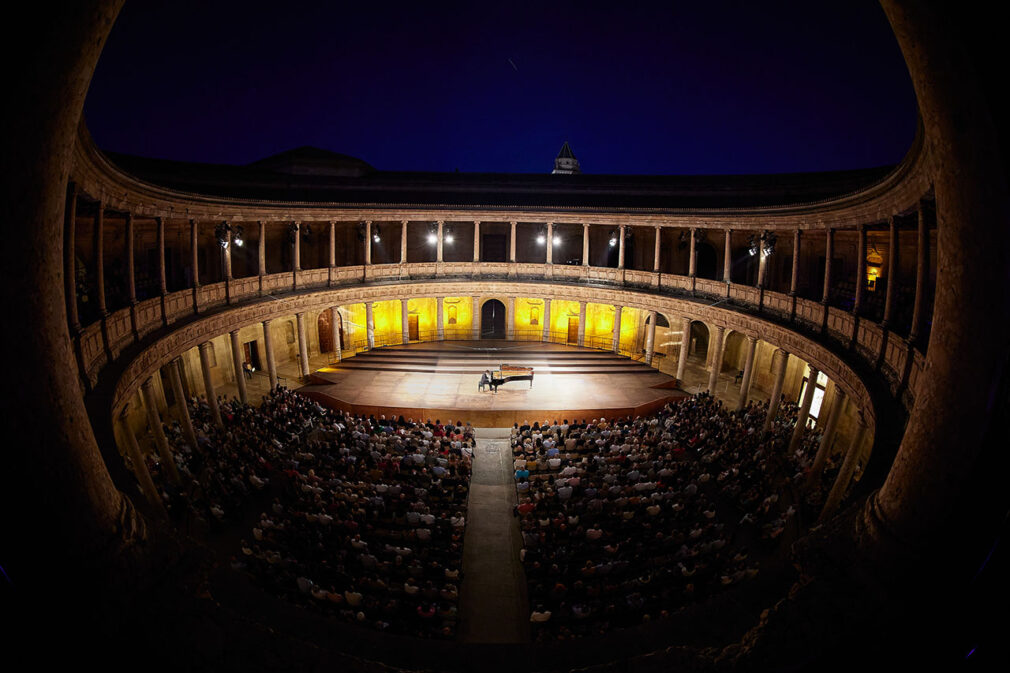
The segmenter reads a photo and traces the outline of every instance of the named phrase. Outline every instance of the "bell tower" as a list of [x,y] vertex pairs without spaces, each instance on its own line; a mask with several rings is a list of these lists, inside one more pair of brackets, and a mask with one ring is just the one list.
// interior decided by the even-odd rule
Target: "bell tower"
[[552,174],[581,174],[580,166],[567,141],[565,141],[555,160]]

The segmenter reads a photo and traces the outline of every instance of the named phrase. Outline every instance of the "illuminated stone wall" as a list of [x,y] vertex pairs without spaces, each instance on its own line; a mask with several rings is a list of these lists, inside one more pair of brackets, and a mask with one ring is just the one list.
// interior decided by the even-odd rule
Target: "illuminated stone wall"
[[615,309],[614,305],[608,304],[586,303],[586,312],[585,346],[600,348],[609,348],[612,344]]
[[545,302],[543,298],[529,298],[517,297],[515,303],[515,339],[520,340],[541,340],[544,322]]
[[580,314],[580,305],[578,301],[564,300],[553,300],[551,308],[551,330],[559,337],[553,340],[564,342],[567,341],[567,337],[570,319],[574,318],[577,324]]
[[418,318],[418,329],[420,340],[424,341],[437,339],[437,300],[433,297],[427,298],[413,298],[408,301],[408,315],[416,315]]
[[366,311],[364,303],[356,303],[342,306],[339,310],[341,314],[346,338],[345,349],[350,349],[359,350],[363,348],[367,345],[367,336]]
[[463,297],[444,297],[443,302],[443,318],[445,339],[470,339],[472,335],[473,322],[472,305],[472,297],[467,296]]
[[639,354],[643,348],[644,331],[640,324],[644,321],[646,313],[636,308],[623,307],[621,315],[620,335],[619,348],[622,354],[629,355]]
[[395,300],[378,301],[373,303],[373,318],[375,330],[375,345],[385,345],[393,343],[402,343],[402,324],[401,301]]

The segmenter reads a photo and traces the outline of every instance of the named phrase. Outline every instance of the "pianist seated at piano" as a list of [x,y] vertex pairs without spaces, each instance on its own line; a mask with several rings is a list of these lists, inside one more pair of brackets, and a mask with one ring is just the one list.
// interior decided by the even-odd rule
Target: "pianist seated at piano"
[[511,381],[529,381],[532,389],[533,375],[533,367],[528,367],[514,366],[502,364],[498,370],[492,372],[490,385],[493,392],[497,391],[498,386]]

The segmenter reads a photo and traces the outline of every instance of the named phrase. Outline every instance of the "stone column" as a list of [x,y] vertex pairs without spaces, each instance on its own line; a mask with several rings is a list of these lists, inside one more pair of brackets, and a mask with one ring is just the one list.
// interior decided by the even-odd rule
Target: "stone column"
[[589,251],[590,253],[589,237],[590,225],[584,222],[583,227],[582,256],[582,266],[586,267],[590,266]]
[[475,340],[480,339],[481,333],[481,328],[480,299],[477,295],[472,298],[472,338]]
[[825,320],[829,299],[831,276],[831,271],[833,252],[833,239],[834,229],[828,228],[826,232],[825,264],[822,297],[821,302],[825,307]]
[[127,453],[134,468],[134,472],[140,485],[141,489],[149,503],[155,510],[159,518],[167,519],[167,514],[159,491],[155,485],[146,464],[135,435],[125,416],[121,421],[122,434],[125,440]]
[[[225,228],[225,244],[222,250],[225,281],[229,281],[233,279],[232,266],[232,234],[230,230],[230,226],[228,222],[224,222]],[[163,229],[159,224],[159,232]],[[162,240],[160,236],[158,241]]]
[[301,271],[300,256],[300,245],[302,229],[301,228],[301,221],[293,221],[294,229],[294,235],[295,237],[293,249],[293,269],[295,273]]
[[309,350],[307,338],[304,312],[298,312],[296,316],[299,356],[300,371],[302,379],[308,379],[310,373],[309,360]]
[[692,279],[696,277],[696,248],[697,228],[692,228],[688,231],[690,232],[689,253],[689,267],[688,274]]
[[757,337],[751,336],[747,336],[747,348],[741,385],[739,393],[739,398],[736,409],[741,411],[746,405],[749,400],[749,393],[752,381],[754,364],[756,353]]
[[546,251],[546,264],[553,264],[553,222],[547,222]]
[[897,274],[898,268],[898,234],[895,216],[891,215],[888,222],[888,263],[884,313],[881,325],[882,329],[887,330],[893,318],[893,310],[898,278]]
[[480,263],[480,221],[475,219],[474,224],[473,258],[473,263]]
[[792,435],[788,447],[787,455],[792,455],[799,447],[802,441],[812,402],[817,387],[816,382],[820,371],[814,367],[810,367],[807,386],[803,396]]
[[243,367],[244,360],[238,330],[232,330],[230,333],[230,343],[231,347],[233,368],[239,395],[239,399],[243,404],[248,404],[248,396]]
[[623,307],[619,305],[615,305],[615,313],[613,325],[612,348],[613,352],[619,353],[620,345],[622,311]]
[[333,282],[334,270],[336,263],[336,234],[335,230],[336,226],[336,222],[331,220],[328,224],[328,286],[331,286]]
[[266,263],[266,222],[262,220],[258,222],[259,228],[258,253],[258,276],[260,276],[261,282],[262,285],[262,277],[267,274]]
[[929,263],[928,248],[929,243],[924,204],[920,202],[918,212],[917,235],[917,260],[915,293],[912,322],[908,341],[914,343],[918,338],[922,325]]
[[794,231],[793,240],[793,249],[790,288],[789,295],[793,297],[797,296],[798,276],[799,263],[800,257],[801,235],[801,231],[798,229]]
[[844,391],[836,385],[834,389],[834,396],[823,431],[818,448],[804,487],[809,490],[819,483],[822,471],[827,460],[839,420],[845,407],[846,395]]
[[436,311],[437,327],[437,339],[442,342],[445,338],[444,329],[444,296],[436,296],[437,307]]
[[196,219],[190,219],[190,232],[191,262],[193,278],[193,289],[200,288],[199,267],[199,258],[198,254],[199,242],[199,226]]
[[400,261],[401,264],[407,264],[408,257],[407,254],[407,244],[408,224],[408,220],[401,220]]
[[176,484],[181,484],[181,478],[170,449],[157,408],[153,385],[153,380],[149,377],[143,383],[141,387],[145,408],[150,429],[154,437],[159,456],[171,481]]
[[855,284],[855,293],[853,309],[853,314],[858,317],[861,309],[865,293],[866,279],[867,232],[865,224],[859,224],[857,227],[858,240],[857,253],[857,266]]
[[507,323],[506,336],[507,340],[514,340],[515,336],[515,307],[516,299],[513,295],[507,298]]
[[402,343],[406,345],[409,343],[409,299],[404,298],[399,301],[401,301],[401,333]]
[[715,339],[712,345],[713,351],[712,350],[711,367],[708,385],[708,390],[713,396],[715,395],[718,378],[722,366],[725,340],[725,328],[721,326],[715,326]]
[[212,345],[209,341],[199,344],[199,351],[201,363],[201,368],[204,380],[205,396],[214,422],[219,428],[224,428],[220,411],[211,373],[210,352]]
[[68,320],[73,332],[80,331],[80,325],[77,302],[76,275],[76,217],[79,186],[75,183],[71,183],[64,218],[64,290],[67,308]]
[[625,234],[626,230],[625,225],[621,224],[619,228],[618,255],[618,269],[625,269]]
[[834,514],[847,491],[860,453],[860,449],[867,430],[867,424],[860,409],[857,419],[857,430],[846,452],[839,472],[829,493],[818,521],[824,521]]
[[766,245],[764,238],[761,238],[759,242],[758,268],[757,285],[758,289],[763,289],[765,285],[765,278],[767,266],[767,257],[765,253]]
[[682,336],[678,360],[676,375],[678,383],[682,383],[685,375],[688,353],[690,346],[690,336],[691,332],[690,328],[691,322],[691,318],[684,317],[681,324],[682,330]]
[[731,240],[732,229],[725,229],[724,246],[724,257],[723,280],[726,284],[731,284],[731,271],[732,263]]
[[645,363],[651,366],[654,354],[654,345],[657,319],[658,315],[656,311],[650,311],[648,315],[648,323],[645,340]]
[[330,308],[331,316],[330,314],[331,331],[333,339],[335,356],[338,362],[342,361],[341,335],[339,311],[337,305]]
[[178,418],[182,426],[184,435],[194,452],[200,451],[188,407],[188,403],[182,383],[181,372],[182,362],[181,357],[177,357],[168,364],[170,382],[176,402],[178,413]]
[[653,273],[659,273],[661,269],[661,242],[662,228],[656,225],[654,232],[654,254]]
[[780,401],[789,355],[787,352],[781,349],[776,349],[773,354],[773,361],[774,381],[767,414],[763,427],[763,432],[767,433],[770,430],[776,416]]
[[262,323],[264,339],[265,356],[269,378],[271,391],[277,388],[278,384],[278,379],[271,332],[271,320],[264,320]]
[[579,304],[580,306],[578,336],[578,345],[583,348],[585,344],[586,312],[586,302],[580,300]]
[[99,200],[95,217],[93,234],[94,244],[94,253],[96,273],[96,297],[99,314],[103,317],[108,314],[106,303],[104,273],[104,203]]
[[371,265],[371,251],[372,235],[371,228],[372,222],[369,220],[365,221],[364,262],[365,266]]
[[516,241],[517,221],[510,221],[510,237],[509,260],[512,264],[516,262]]
[[551,312],[551,298],[545,298],[542,333],[542,341],[546,342],[550,342]]
[[134,220],[132,212],[126,212],[125,240],[126,266],[126,274],[127,278],[129,303],[132,307],[137,304],[136,286],[135,277],[135,243]]
[[438,219],[437,224],[437,256],[436,261],[441,264],[444,261],[443,256],[444,234],[444,221]]
[[372,303],[369,301],[365,301],[366,315],[366,330],[367,344],[369,349],[375,349],[375,333],[373,309]]

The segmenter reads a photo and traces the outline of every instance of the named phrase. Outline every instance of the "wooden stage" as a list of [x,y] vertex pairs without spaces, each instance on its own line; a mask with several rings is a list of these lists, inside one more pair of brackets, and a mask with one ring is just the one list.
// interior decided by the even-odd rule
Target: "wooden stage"
[[[525,420],[584,419],[645,414],[663,406],[669,400],[687,395],[676,387],[673,378],[636,361],[604,351],[548,343],[481,340],[457,342],[431,342],[381,348],[361,353],[313,372],[309,384],[299,390],[325,405],[354,413],[429,419],[470,421],[475,427],[506,427]],[[477,391],[481,374],[485,369],[496,370],[502,363],[534,368],[533,386],[525,381],[505,383],[494,393]]]

